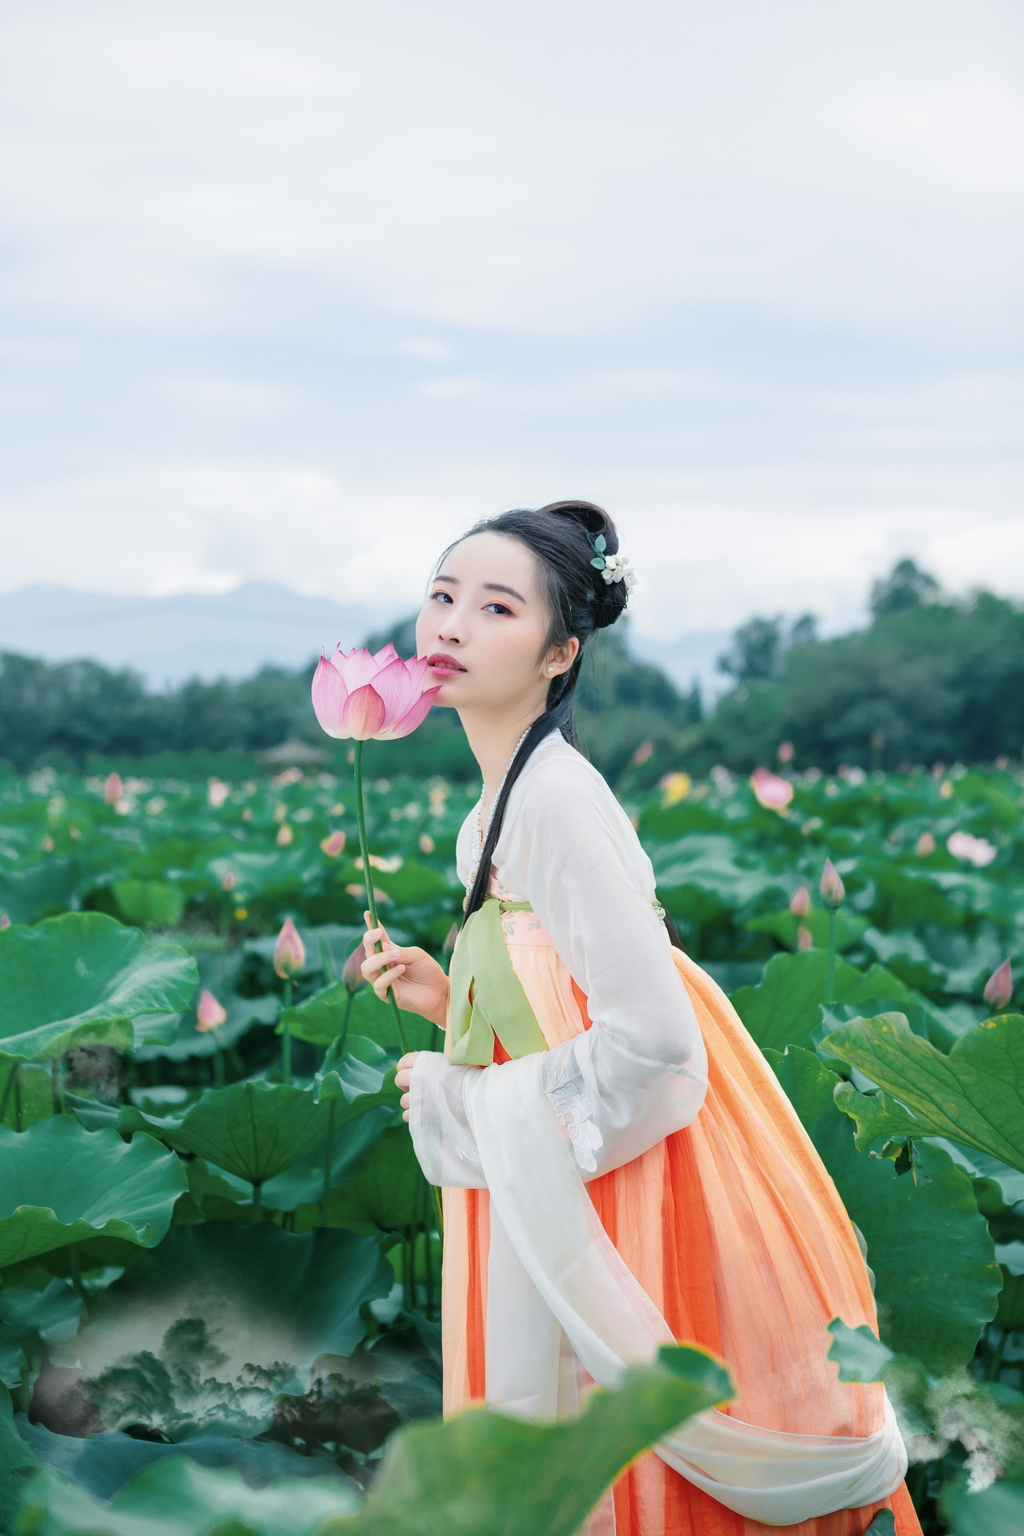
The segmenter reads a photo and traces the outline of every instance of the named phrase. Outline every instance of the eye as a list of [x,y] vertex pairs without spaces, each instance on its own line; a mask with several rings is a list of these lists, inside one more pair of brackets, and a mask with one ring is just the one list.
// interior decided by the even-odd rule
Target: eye
[[486,610],[495,612],[504,615],[512,615],[512,610],[502,603],[498,602],[494,602],[486,605]]
[[431,594],[431,601],[438,599],[443,599],[445,602],[450,604],[452,600],[451,594],[446,591],[439,589]]

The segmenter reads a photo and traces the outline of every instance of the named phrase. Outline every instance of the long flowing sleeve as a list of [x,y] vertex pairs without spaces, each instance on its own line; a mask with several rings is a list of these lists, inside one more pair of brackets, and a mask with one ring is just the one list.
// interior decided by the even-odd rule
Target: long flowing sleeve
[[[570,1140],[583,1178],[592,1178],[627,1163],[695,1118],[706,1092],[706,1057],[694,1010],[670,952],[664,927],[654,909],[654,874],[628,818],[597,771],[558,736],[543,742],[513,789],[494,861],[502,885],[528,899],[574,981],[587,996],[592,1028],[546,1052],[542,1077],[545,1096]],[[464,1097],[481,1068],[453,1066],[442,1058],[419,1058],[412,1077],[411,1128],[422,1164],[435,1181],[483,1188],[484,1183]],[[503,1073],[515,1062],[482,1068],[485,1073]]]

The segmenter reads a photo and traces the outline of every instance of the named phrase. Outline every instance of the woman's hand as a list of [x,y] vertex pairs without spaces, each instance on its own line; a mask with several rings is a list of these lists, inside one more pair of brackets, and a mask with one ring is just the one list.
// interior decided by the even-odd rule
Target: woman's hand
[[[392,943],[383,927],[368,929],[364,945],[367,957],[361,964],[361,973],[382,1001],[387,1001],[387,990],[391,989],[400,1008],[426,1018],[440,1027],[445,1027],[449,992],[448,977],[438,962],[419,947],[400,947]],[[382,952],[376,952],[372,947],[379,940],[383,945]]]
[[401,1103],[404,1120],[409,1121],[411,1095],[409,1091],[411,1084],[412,1068],[420,1052],[409,1052],[402,1057],[397,1064],[396,1071],[396,1086],[402,1090]]

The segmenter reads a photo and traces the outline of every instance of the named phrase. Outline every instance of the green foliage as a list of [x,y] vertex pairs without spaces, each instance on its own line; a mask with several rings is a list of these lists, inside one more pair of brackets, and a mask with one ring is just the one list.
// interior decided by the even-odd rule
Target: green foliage
[[[782,1050],[788,1045],[810,1046],[821,1030],[828,957],[823,950],[810,949],[794,954],[777,954],[766,964],[762,980],[756,987],[743,987],[733,994],[732,1001],[747,1028],[762,1049]],[[908,994],[904,985],[881,966],[872,966],[863,974],[841,959],[836,961],[834,1003],[857,1006],[882,999],[904,1000]]]
[[1024,1108],[1019,1085],[1024,1085],[1024,1015],[1006,1015],[985,1021],[961,1036],[946,1057],[927,1041],[912,1034],[904,1017],[896,1012],[871,1019],[858,1019],[827,1035],[821,1049],[859,1069],[883,1090],[877,1094],[860,1094],[848,1083],[837,1090],[837,1103],[857,1121],[857,1146],[868,1146],[880,1136],[891,1138],[945,1136],[999,1159],[1016,1169],[1024,1170]]
[[812,1053],[791,1046],[782,1057],[769,1051],[769,1059],[833,1180],[851,1218],[867,1244],[867,1262],[873,1271],[881,1337],[894,1351],[916,1356],[937,1374],[947,1373],[971,1360],[984,1323],[992,1317],[1002,1280],[986,1224],[978,1212],[969,1179],[939,1147],[923,1145],[920,1149],[920,1182],[908,1174],[899,1177],[892,1162],[857,1151],[850,1122],[835,1108],[834,1093],[839,1081]]
[[168,1230],[175,1201],[187,1186],[179,1160],[146,1136],[128,1145],[112,1131],[87,1132],[68,1116],[37,1121],[20,1135],[0,1127],[0,1269],[99,1235],[147,1246],[160,1242]]
[[139,931],[123,927],[104,915],[71,913],[45,920],[34,928],[16,925],[0,931],[0,1055],[19,1060],[51,1059],[78,1045],[106,1044],[128,1050],[134,1042],[166,1038],[177,1024],[176,1014],[188,1006],[198,978],[194,960],[178,945],[147,940]]
[[267,1536],[292,1536],[316,1529],[324,1536],[510,1536],[523,1531],[546,1536],[572,1536],[616,1473],[645,1448],[693,1414],[727,1399],[733,1390],[727,1374],[714,1359],[696,1349],[665,1348],[655,1365],[631,1368],[616,1393],[594,1391],[581,1418],[552,1425],[531,1425],[487,1410],[472,1410],[444,1424],[411,1427],[394,1436],[367,1503],[356,1515],[350,1495],[335,1482],[284,1480],[257,1491],[248,1489],[235,1473],[205,1471],[186,1460],[167,1459],[139,1475],[105,1507],[43,1472],[27,1485],[19,1529],[27,1536],[139,1536],[149,1531],[162,1536],[240,1536],[243,1530]]

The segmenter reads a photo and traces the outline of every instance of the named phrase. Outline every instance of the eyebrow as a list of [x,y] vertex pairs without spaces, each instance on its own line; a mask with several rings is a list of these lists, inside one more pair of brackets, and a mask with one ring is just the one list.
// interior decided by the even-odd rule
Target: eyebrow
[[[525,605],[527,600],[515,589],[509,586],[495,583],[483,583],[484,590],[504,593],[512,596]],[[436,582],[448,583],[455,585],[459,585],[459,579],[453,576],[439,575],[434,578]]]

